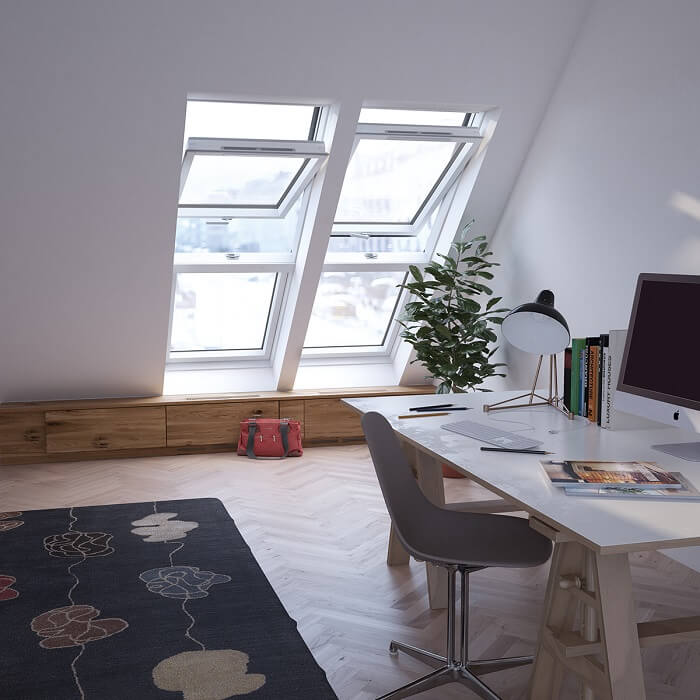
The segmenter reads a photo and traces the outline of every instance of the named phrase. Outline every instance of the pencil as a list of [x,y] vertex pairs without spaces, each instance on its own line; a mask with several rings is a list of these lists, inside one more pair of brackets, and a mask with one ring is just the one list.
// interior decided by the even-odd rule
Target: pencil
[[445,416],[450,415],[448,412],[437,412],[435,413],[418,413],[406,415],[399,415],[398,418],[400,420],[416,418]]
[[499,452],[512,453],[535,454],[539,454],[544,455],[549,454],[553,454],[555,453],[542,450],[528,449],[518,449],[495,447],[481,447],[480,450],[483,451]]

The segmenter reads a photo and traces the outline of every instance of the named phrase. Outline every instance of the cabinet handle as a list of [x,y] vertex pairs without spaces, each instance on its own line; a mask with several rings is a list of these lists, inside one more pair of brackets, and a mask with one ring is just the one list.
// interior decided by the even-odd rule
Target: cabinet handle
[[27,429],[24,433],[24,440],[31,442],[39,442],[41,437],[39,431],[35,429]]
[[108,438],[101,436],[97,436],[93,441],[94,446],[100,449],[109,448],[109,442]]
[[253,412],[254,414],[254,415],[258,416],[263,414],[263,409],[257,409]]

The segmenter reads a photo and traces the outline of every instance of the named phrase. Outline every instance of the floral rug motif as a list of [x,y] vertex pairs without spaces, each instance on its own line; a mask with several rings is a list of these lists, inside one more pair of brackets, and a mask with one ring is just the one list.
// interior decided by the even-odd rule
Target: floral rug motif
[[226,700],[232,698],[310,700],[337,698],[225,509],[217,499],[190,500],[0,513],[0,628],[2,697],[30,700],[108,700],[139,699]]

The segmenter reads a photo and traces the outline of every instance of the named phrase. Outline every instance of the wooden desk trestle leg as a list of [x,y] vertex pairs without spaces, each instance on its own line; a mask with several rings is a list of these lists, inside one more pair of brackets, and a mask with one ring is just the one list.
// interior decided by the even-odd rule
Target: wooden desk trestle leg
[[600,555],[573,541],[559,541],[555,545],[545,600],[545,608],[529,693],[530,700],[558,700],[564,672],[573,672],[581,682],[583,700],[645,700],[645,694],[638,632],[632,595],[630,568],[627,554]]
[[[412,445],[402,441],[402,448],[415,474],[421,489],[428,499],[437,505],[445,505],[444,488],[440,464],[433,458],[423,453],[418,452]],[[426,563],[426,574],[430,609],[443,609],[447,607],[447,571],[443,568]],[[401,565],[409,563],[410,556],[403,547],[396,534],[393,523],[390,530],[387,557],[387,565],[392,566]]]

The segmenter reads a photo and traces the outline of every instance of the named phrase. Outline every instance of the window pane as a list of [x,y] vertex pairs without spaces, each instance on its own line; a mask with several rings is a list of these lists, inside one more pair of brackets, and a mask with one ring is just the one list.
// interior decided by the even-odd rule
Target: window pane
[[462,126],[467,113],[463,111],[458,112],[446,111],[416,110],[392,109],[364,108],[360,111],[359,123],[365,123],[445,126]]
[[369,139],[361,139],[348,166],[335,218],[337,223],[411,223],[449,163],[455,150],[455,144],[446,142]]
[[185,127],[185,146],[189,137],[216,138],[300,140],[308,140],[315,107],[307,105],[282,105],[188,100],[187,104]]
[[195,155],[192,162],[180,200],[182,206],[205,204],[215,206],[237,205],[266,206],[276,206],[305,163],[305,159],[300,157],[281,157],[226,155]]
[[171,352],[214,350],[261,350],[263,346],[277,277],[276,273],[181,273],[177,275],[171,337]]
[[321,277],[305,341],[305,348],[381,346],[389,329],[400,292],[397,287],[405,278],[405,272],[324,272]]
[[391,233],[375,233],[358,236],[336,233],[331,234],[327,252],[334,253],[418,253],[425,251],[429,237],[436,223],[439,210],[436,206],[415,235],[391,235]]
[[284,218],[246,218],[178,217],[176,227],[176,236],[175,253],[181,253],[289,253],[293,251],[299,226],[302,199],[299,198]]

